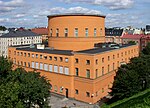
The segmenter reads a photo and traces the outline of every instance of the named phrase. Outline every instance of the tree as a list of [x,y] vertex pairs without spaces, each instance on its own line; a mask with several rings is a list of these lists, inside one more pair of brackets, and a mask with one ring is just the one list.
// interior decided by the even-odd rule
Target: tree
[[4,26],[0,26],[0,30],[5,31],[7,28]]
[[129,41],[128,44],[135,45],[137,43],[134,41]]
[[140,57],[132,58],[130,62],[126,65],[122,65],[118,70],[114,80],[112,88],[111,87],[112,92],[110,94],[114,97],[112,98],[117,100],[132,96],[133,95],[148,88],[150,88],[150,55],[141,55]]
[[2,55],[0,58],[0,77],[5,76],[7,75],[10,70],[11,72],[12,66],[12,61],[8,60],[8,59],[3,57]]
[[146,55],[150,55],[150,42],[149,42],[146,47],[142,50],[142,53]]
[[[48,97],[50,97],[50,87],[51,87],[50,83],[45,77],[40,75],[40,73],[36,72],[28,72],[26,71],[22,68],[18,68],[14,70],[11,70],[12,64],[10,61],[2,57],[0,57],[0,69],[2,74],[0,78],[0,108],[30,108],[35,106],[35,105],[40,107],[41,108],[48,108]],[[8,75],[3,75],[6,73]]]

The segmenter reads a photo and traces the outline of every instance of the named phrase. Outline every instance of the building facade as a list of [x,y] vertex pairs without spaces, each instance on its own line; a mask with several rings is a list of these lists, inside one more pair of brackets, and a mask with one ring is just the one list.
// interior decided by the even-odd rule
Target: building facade
[[30,31],[25,30],[23,31],[16,31],[10,32],[1,36],[0,37],[0,55],[4,55],[2,56],[7,57],[8,53],[7,51],[9,46],[20,45],[32,44],[37,43],[42,43],[42,38],[41,36]]
[[105,96],[107,96],[109,92],[116,74],[117,68],[121,65],[129,62],[132,57],[137,57],[139,54],[139,49],[138,45],[125,45],[109,44],[105,44],[105,32],[104,27],[105,17],[100,15],[75,14],[59,15],[48,16],[49,44],[48,49],[43,46],[38,45],[30,46],[23,46],[9,47],[8,53],[10,58],[13,62],[15,67],[22,67],[29,71],[37,71],[41,73],[41,75],[46,77],[50,82],[52,86],[51,91],[58,94],[78,100],[92,104],[95,103]]
[[31,29],[31,31],[37,34],[42,35],[42,41],[48,40],[48,28],[44,27],[38,27],[40,28],[35,28]]

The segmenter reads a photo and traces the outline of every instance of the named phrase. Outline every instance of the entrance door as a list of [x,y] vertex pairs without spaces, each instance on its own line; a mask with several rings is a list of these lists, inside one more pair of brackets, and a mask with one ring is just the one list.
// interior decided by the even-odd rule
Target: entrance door
[[66,98],[68,98],[68,89],[66,87]]

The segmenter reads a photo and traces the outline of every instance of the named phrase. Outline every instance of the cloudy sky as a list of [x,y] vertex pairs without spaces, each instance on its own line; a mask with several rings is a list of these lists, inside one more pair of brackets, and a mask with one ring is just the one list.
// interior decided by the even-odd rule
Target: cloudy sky
[[146,24],[150,24],[150,0],[0,0],[0,25],[2,25],[8,27],[28,27],[26,28],[36,27],[47,26],[47,16],[52,14],[67,13],[86,13],[99,14],[106,15],[106,27],[125,27],[130,25],[134,27],[139,27],[137,28],[145,27]]

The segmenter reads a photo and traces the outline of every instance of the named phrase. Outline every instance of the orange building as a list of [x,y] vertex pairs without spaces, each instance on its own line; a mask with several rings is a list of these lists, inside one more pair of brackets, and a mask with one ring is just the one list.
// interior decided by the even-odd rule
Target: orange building
[[58,15],[48,16],[49,44],[48,49],[41,45],[19,46],[13,46],[8,49],[10,59],[14,61],[13,62],[15,67],[21,66],[28,70],[34,70],[40,72],[43,76],[47,77],[52,85],[51,91],[58,94],[62,95],[92,104],[95,103],[105,96],[108,95],[109,89],[112,85],[117,69],[121,64],[128,63],[131,58],[139,56],[139,50],[138,45],[126,45],[108,44],[104,43],[105,41],[105,33],[104,28],[105,16],[96,15],[80,14],[68,14],[66,15]]

